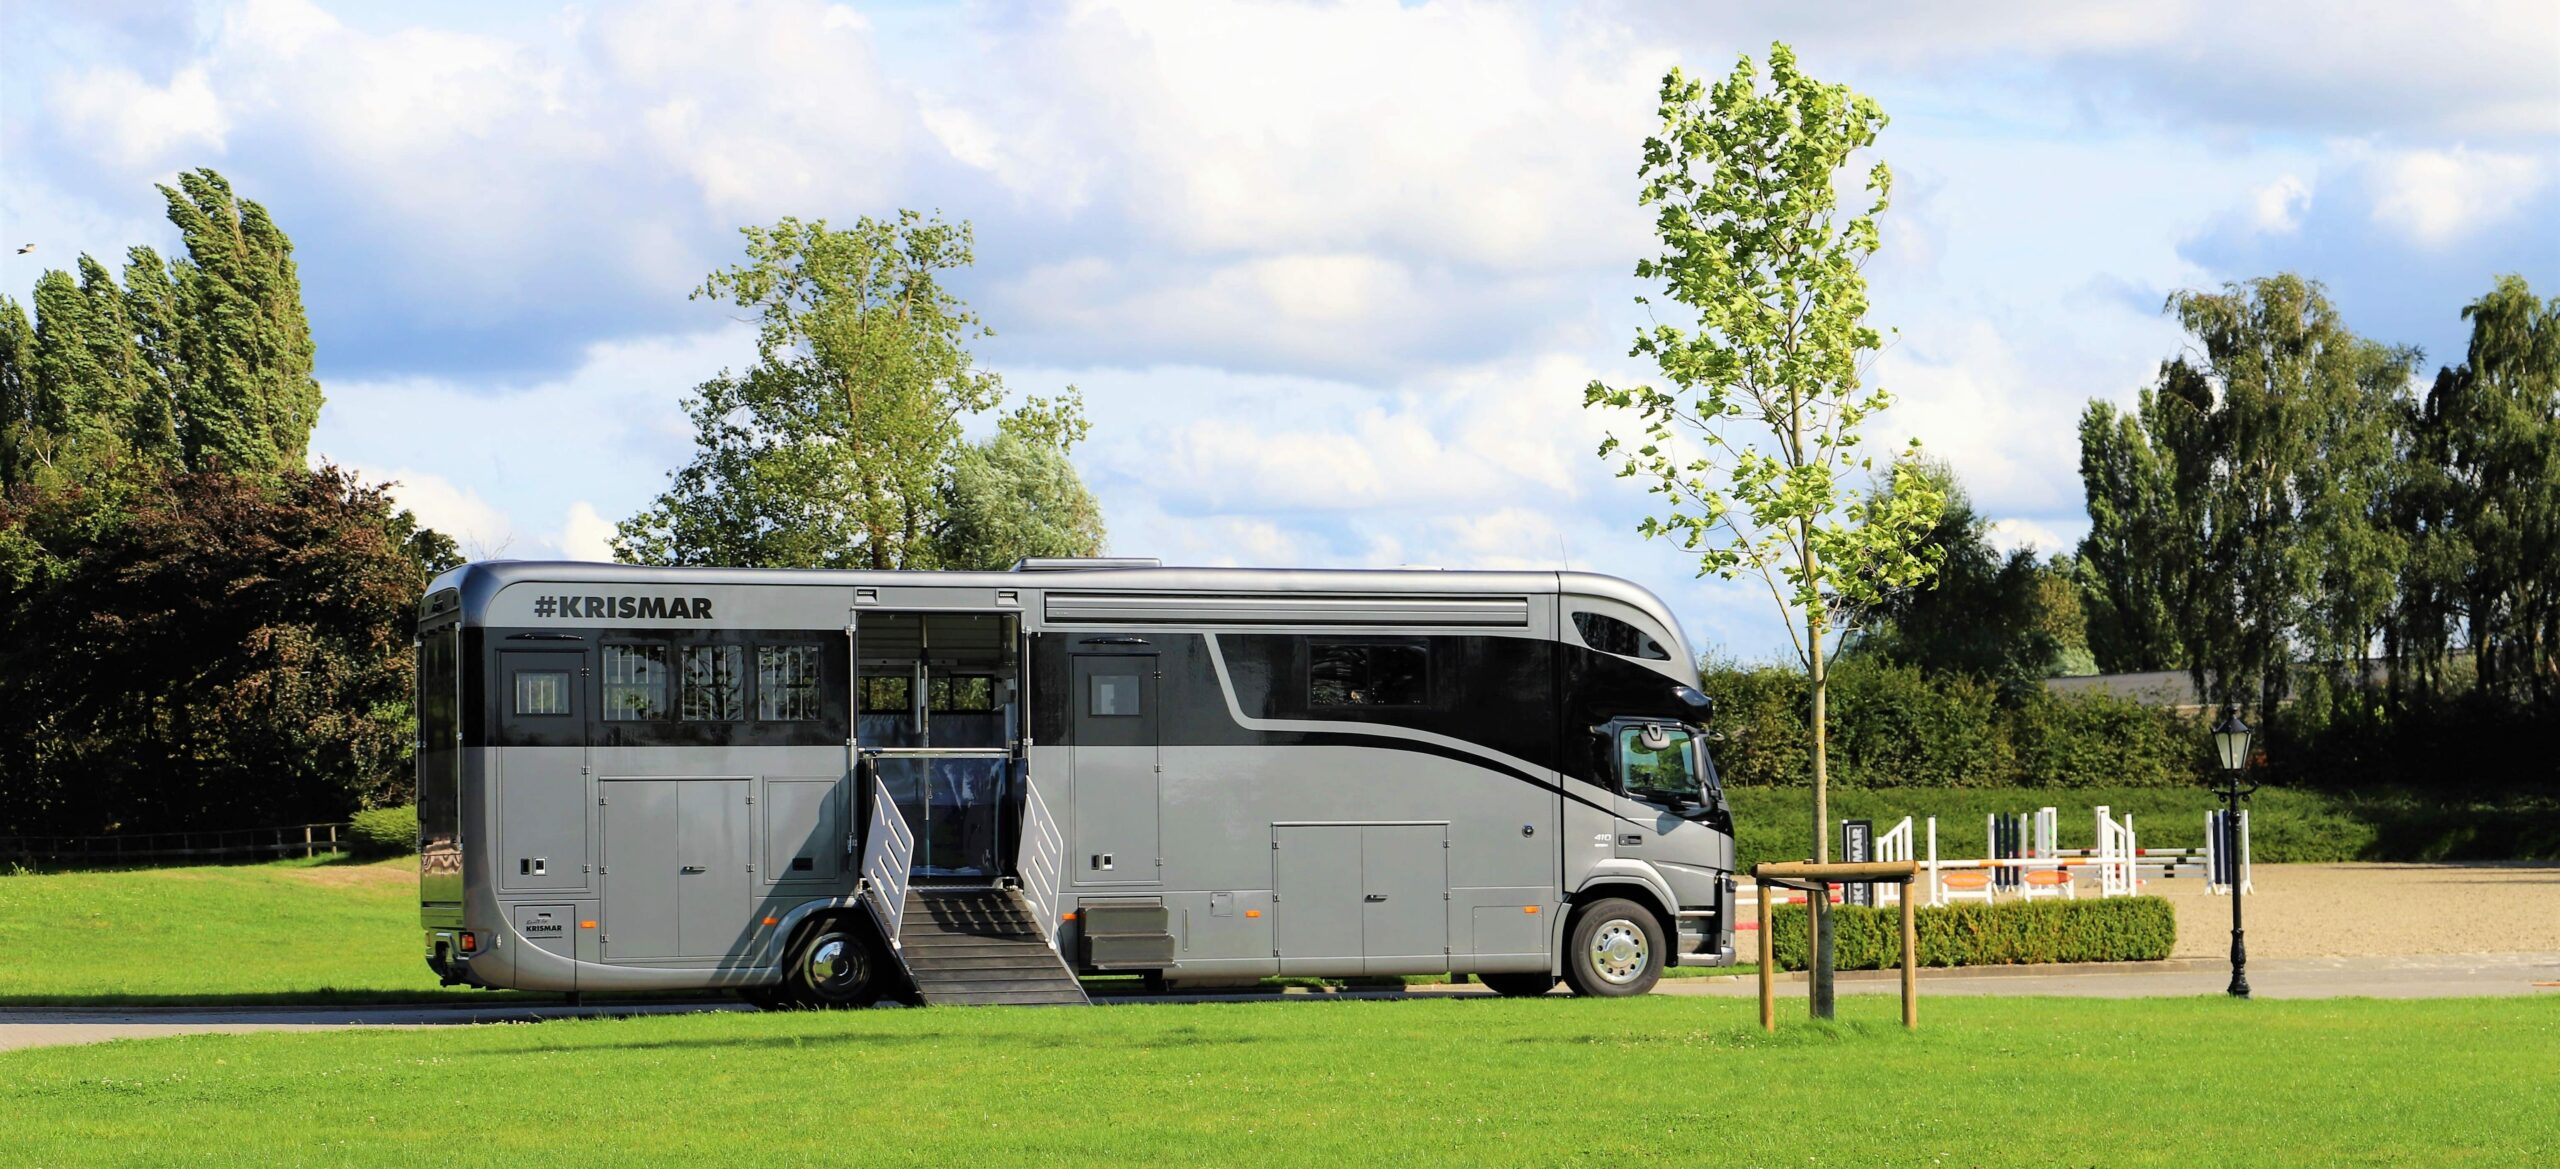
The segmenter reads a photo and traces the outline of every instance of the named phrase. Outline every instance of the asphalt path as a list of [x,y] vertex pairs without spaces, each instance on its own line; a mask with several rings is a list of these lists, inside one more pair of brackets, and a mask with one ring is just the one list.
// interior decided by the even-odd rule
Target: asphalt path
[[[0,1050],[194,1034],[524,1024],[551,1020],[748,1010],[733,998],[694,1001],[570,1006],[404,1006],[78,1009],[0,1009]],[[2268,999],[2387,998],[2560,995],[2560,952],[2382,957],[2274,958],[2252,961],[2248,972],[2255,996]],[[2229,980],[2227,963],[2189,959],[2157,963],[1929,970],[1922,973],[1921,996],[2177,997],[2221,993]],[[1099,997],[1103,1003],[1405,999],[1491,993],[1472,983],[1393,989],[1299,990]],[[1758,984],[1750,976],[1663,979],[1655,993],[1677,996],[1753,997]],[[1859,972],[1843,975],[1838,986],[1842,994],[1898,994],[1897,973]],[[1800,998],[1806,993],[1801,976],[1783,976],[1776,987],[1780,996]]]

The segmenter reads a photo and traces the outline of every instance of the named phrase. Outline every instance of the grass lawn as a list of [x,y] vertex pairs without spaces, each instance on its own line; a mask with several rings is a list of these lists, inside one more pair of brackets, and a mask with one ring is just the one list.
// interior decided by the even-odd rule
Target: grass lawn
[[416,859],[412,857],[364,864],[325,859],[184,868],[0,875],[0,1006],[308,1001],[417,1001],[456,996],[490,997],[491,992],[439,987],[423,961],[417,914]]
[[1924,1032],[1902,1033],[1891,997],[1850,996],[1830,1027],[1790,1019],[1774,1038],[1758,1032],[1752,1001],[1658,996],[1630,1001],[1468,999],[703,1015],[424,1030],[188,1037],[0,1054],[0,1145],[13,1163],[50,1166],[228,1163],[360,1165],[500,1164],[1197,1165],[1468,1164],[2215,1166],[2224,1165],[2547,1165],[2560,1145],[2560,999],[2278,1002],[1952,998],[1924,1003]]
[[[560,995],[439,987],[422,960],[417,922],[415,857],[362,864],[325,860],[292,860],[250,865],[0,875],[0,1007],[469,1001],[556,1001]],[[1736,973],[1734,969],[1673,969],[1671,976]]]

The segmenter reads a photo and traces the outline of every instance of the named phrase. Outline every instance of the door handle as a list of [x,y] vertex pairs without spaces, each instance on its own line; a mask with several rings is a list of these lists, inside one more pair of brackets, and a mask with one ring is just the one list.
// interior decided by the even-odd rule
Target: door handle
[[686,865],[681,867],[680,872],[687,874],[703,873],[707,871],[706,866],[696,865]]
[[1380,894],[1372,893],[1365,896],[1364,900],[1372,903],[1388,901],[1388,896],[1384,894]]

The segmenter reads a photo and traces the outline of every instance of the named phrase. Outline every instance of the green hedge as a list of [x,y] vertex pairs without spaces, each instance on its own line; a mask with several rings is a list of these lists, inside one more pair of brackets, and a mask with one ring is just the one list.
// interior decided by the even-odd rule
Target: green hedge
[[[2196,720],[2106,694],[2058,696],[2037,689],[2015,705],[2003,703],[1997,687],[1960,676],[1929,676],[1916,669],[1852,657],[1838,664],[1829,689],[1830,777],[1833,787],[2038,788],[2167,787],[2193,784],[2200,777],[2208,738]],[[1802,673],[1787,667],[1709,667],[1703,681],[1716,702],[1714,725],[1723,738],[1713,750],[1729,787],[1802,786],[1810,783],[1810,701]]]
[[[2171,953],[2177,936],[2174,909],[2164,898],[2142,897],[2076,900],[2054,899],[1919,908],[1915,914],[1922,966],[1965,966],[2165,960]],[[1848,970],[1885,969],[1900,965],[1899,910],[1841,906],[1833,909],[1835,967]],[[1773,909],[1773,943],[1779,968],[1799,971],[1807,966],[1807,907],[1781,906]],[[1756,959],[1756,941],[1737,941],[1745,960]]]
[[356,857],[371,859],[401,855],[416,851],[419,831],[418,813],[414,804],[395,807],[371,809],[356,813],[352,822],[352,852]]

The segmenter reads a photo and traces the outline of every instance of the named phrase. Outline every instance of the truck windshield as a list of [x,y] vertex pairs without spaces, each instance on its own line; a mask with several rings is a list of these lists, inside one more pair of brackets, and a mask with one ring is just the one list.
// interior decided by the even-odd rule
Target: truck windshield
[[1622,787],[1628,794],[1677,801],[1702,802],[1701,768],[1698,757],[1698,746],[1690,728],[1671,724],[1640,724],[1621,727],[1618,734],[1618,760]]

